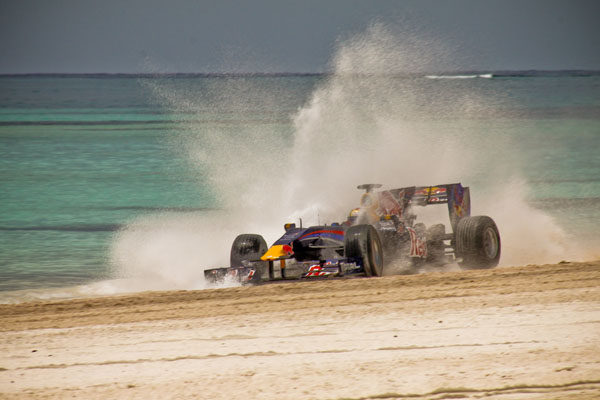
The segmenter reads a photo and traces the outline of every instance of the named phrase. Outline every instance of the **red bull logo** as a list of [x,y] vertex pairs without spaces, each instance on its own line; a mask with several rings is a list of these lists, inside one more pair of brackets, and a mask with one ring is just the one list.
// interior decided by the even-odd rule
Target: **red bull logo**
[[434,186],[435,187],[429,187],[420,189],[415,191],[415,195],[431,196],[436,195],[446,194],[446,188],[442,187],[438,187]]
[[394,197],[389,191],[384,191],[379,193],[379,213],[385,215],[397,215],[402,218],[402,206]]
[[294,254],[293,249],[291,245],[283,245],[282,248],[282,252],[285,253],[286,256],[290,256]]

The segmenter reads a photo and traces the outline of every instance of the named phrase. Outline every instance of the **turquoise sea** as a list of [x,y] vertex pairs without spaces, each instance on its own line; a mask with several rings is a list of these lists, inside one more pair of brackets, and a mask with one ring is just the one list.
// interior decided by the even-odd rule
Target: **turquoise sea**
[[[124,260],[113,255],[122,253],[131,224],[161,216],[151,229],[158,235],[167,220],[229,213],[264,196],[285,192],[294,200],[288,215],[316,214],[302,209],[299,192],[333,197],[324,184],[348,183],[351,188],[367,179],[393,185],[435,184],[442,179],[456,179],[472,186],[472,192],[486,193],[503,186],[509,191],[518,190],[527,212],[514,214],[508,200],[486,207],[505,219],[506,245],[518,249],[517,225],[509,223],[509,213],[524,224],[551,224],[550,228],[538,227],[545,234],[558,230],[561,236],[540,237],[541,247],[529,249],[541,255],[553,239],[581,244],[580,257],[600,257],[600,75],[596,73],[486,73],[437,76],[338,77],[327,75],[172,75],[144,76],[83,75],[1,76],[0,84],[0,291],[7,293],[77,286],[121,278]],[[266,209],[288,203],[284,195],[272,206],[268,203],[248,209],[253,218],[271,218]],[[202,255],[178,250],[178,258],[195,260],[198,270],[203,269]],[[560,250],[556,261],[578,256]],[[347,201],[335,201],[342,219]],[[133,258],[142,247],[131,246],[127,251]],[[235,219],[242,225],[246,214],[237,212]],[[287,220],[267,221],[278,228]],[[366,168],[354,171],[355,164],[363,162]],[[392,173],[396,171],[414,171],[414,181],[410,174]],[[326,218],[329,211],[324,209],[316,218]],[[534,253],[522,261],[536,261]],[[177,223],[163,230],[177,230]],[[176,264],[170,274],[179,275]],[[393,141],[404,134],[404,142]],[[139,257],[131,263],[144,263]]]

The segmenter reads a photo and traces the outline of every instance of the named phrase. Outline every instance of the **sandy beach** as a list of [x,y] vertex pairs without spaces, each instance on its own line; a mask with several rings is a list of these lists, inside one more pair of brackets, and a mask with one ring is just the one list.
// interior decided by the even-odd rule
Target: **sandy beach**
[[600,399],[600,261],[433,273],[376,278],[274,283],[260,286],[196,291],[153,292],[107,297],[0,305],[0,399],[50,399],[69,398],[102,399],[238,399],[242,398],[263,399],[448,399],[452,398],[519,399]]

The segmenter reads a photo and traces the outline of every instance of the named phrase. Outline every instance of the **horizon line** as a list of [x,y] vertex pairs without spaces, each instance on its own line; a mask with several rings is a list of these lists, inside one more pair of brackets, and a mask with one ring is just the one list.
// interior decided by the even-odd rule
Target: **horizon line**
[[[170,77],[279,77],[302,76],[329,76],[339,74],[335,72],[156,72],[152,73],[144,72],[27,72],[25,73],[0,73],[0,77],[79,77],[138,77],[147,78]],[[517,69],[515,70],[506,69],[502,70],[457,70],[421,72],[375,73],[347,73],[347,75],[391,75],[411,77],[420,76],[470,75],[480,75],[491,74],[497,77],[540,76],[544,75],[569,74],[576,76],[581,76],[600,75],[600,69]]]

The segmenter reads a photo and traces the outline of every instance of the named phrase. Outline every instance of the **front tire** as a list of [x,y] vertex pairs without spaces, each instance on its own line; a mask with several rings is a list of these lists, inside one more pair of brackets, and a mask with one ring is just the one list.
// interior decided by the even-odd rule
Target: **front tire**
[[457,225],[455,237],[455,255],[463,260],[459,262],[460,266],[470,269],[485,269],[497,266],[500,258],[501,250],[501,242],[499,232],[493,219],[487,216],[476,216],[461,218]]
[[261,280],[267,268],[268,263],[260,260],[260,258],[268,249],[267,245],[263,237],[257,234],[242,234],[237,236],[232,244],[230,255],[230,267],[244,267],[244,261],[260,261],[253,263],[253,266],[257,268],[254,280]]
[[363,268],[366,276],[383,276],[383,249],[379,235],[373,226],[369,225],[356,225],[351,227],[345,232],[344,245],[344,249],[345,257],[351,259],[358,259],[362,260]]

